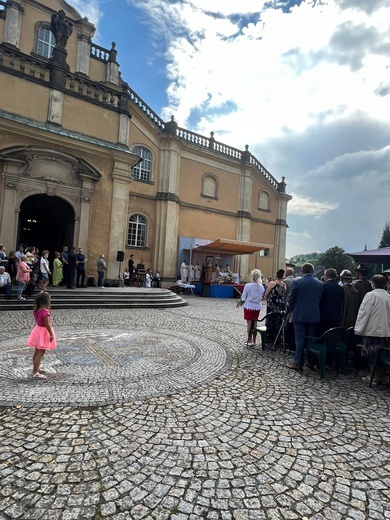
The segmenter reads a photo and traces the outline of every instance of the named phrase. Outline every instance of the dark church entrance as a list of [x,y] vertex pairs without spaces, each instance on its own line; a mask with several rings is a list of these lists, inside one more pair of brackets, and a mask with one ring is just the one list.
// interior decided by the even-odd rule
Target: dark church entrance
[[19,239],[18,243],[28,247],[34,246],[39,248],[40,251],[46,249],[50,251],[50,258],[53,258],[54,251],[61,252],[64,245],[72,246],[74,237],[74,228],[75,216],[73,208],[63,199],[59,197],[44,195],[33,195],[24,200],[21,205],[21,209],[19,219]]

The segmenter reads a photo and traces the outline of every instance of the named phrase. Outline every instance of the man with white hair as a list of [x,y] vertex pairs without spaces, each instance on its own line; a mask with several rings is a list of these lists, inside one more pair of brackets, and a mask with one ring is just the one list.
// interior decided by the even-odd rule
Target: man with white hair
[[4,266],[0,266],[0,292],[4,293],[5,291],[6,295],[5,299],[10,300],[11,296],[12,284],[10,276],[8,272],[6,272]]

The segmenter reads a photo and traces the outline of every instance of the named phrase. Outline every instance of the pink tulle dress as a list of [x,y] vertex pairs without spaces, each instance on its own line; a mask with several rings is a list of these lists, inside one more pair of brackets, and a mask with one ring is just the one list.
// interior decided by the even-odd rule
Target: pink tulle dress
[[35,312],[34,315],[36,323],[35,327],[33,328],[27,341],[27,345],[31,347],[46,350],[54,350],[56,347],[56,339],[54,329],[53,330],[53,339],[50,343],[50,335],[45,326],[44,321],[45,317],[49,317],[50,323],[51,324],[50,312],[49,309],[42,308]]

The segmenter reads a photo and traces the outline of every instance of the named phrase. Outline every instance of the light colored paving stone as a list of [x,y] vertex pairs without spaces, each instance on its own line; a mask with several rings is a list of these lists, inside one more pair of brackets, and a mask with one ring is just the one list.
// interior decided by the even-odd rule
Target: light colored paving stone
[[55,311],[54,320],[60,348],[46,360],[50,380],[46,384],[28,380],[32,351],[23,345],[33,324],[30,312],[5,313],[0,351],[4,362],[0,369],[0,519],[135,519],[142,518],[169,519],[306,519],[330,520],[390,518],[389,481],[390,477],[389,388],[370,389],[352,369],[339,377],[330,369],[322,382],[317,373],[293,373],[284,367],[290,357],[289,353],[244,349],[245,327],[241,309],[235,310],[234,300],[211,300],[193,297],[186,308],[162,310]]

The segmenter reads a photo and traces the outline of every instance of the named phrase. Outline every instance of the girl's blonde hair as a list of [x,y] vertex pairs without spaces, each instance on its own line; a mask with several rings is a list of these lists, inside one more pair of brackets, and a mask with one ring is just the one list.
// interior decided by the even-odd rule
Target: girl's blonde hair
[[262,276],[261,272],[259,269],[255,269],[251,271],[251,278],[254,282],[259,283],[261,282]]
[[49,293],[44,291],[42,291],[36,295],[35,302],[34,313],[41,309],[45,307],[50,308],[50,303],[51,299]]

